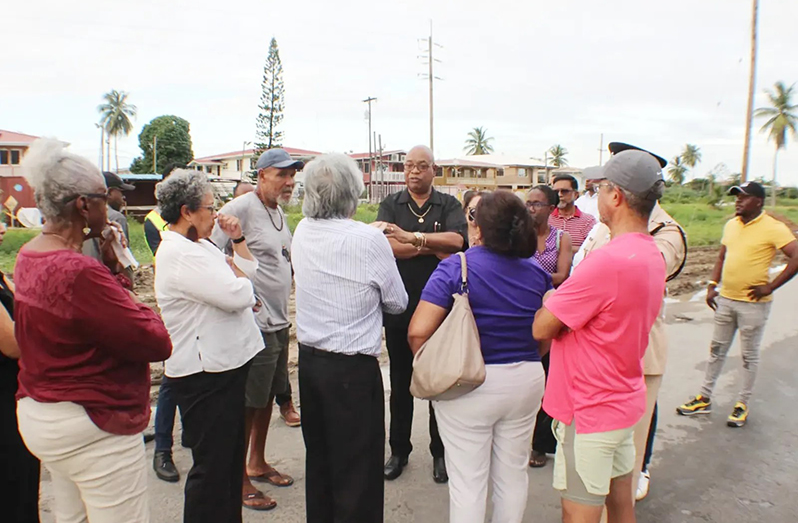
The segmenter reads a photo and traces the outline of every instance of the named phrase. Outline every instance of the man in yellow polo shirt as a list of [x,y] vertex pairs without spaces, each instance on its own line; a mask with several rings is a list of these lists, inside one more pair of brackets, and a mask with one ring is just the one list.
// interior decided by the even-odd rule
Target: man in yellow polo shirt
[[[759,348],[771,305],[772,293],[792,278],[798,271],[798,243],[788,227],[763,212],[765,190],[754,181],[730,188],[729,194],[736,196],[736,216],[725,225],[718,259],[713,270],[707,293],[707,303],[715,312],[715,326],[705,378],[700,394],[677,409],[677,413],[686,416],[711,413],[711,395],[724,363],[736,331],[740,331],[743,366],[743,385],[738,400],[727,423],[730,427],[742,427],[746,423],[749,412],[749,402],[755,381],[759,359]],[[790,258],[787,266],[773,281],[769,282],[769,268],[779,249]],[[719,293],[716,287],[722,283]]]

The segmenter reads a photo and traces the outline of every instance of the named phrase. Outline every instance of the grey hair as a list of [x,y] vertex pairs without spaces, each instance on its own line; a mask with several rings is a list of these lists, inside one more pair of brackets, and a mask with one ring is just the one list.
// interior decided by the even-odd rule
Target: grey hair
[[318,219],[349,218],[354,214],[357,208],[359,199],[364,190],[364,185],[361,172],[352,158],[343,154],[326,154],[316,158],[305,166],[305,195],[302,210],[306,217]]
[[75,198],[81,195],[97,192],[97,187],[101,184],[105,187],[104,178],[99,169],[86,158],[66,151],[64,143],[50,138],[39,138],[31,145],[22,162],[23,175],[34,192],[35,204],[46,220],[52,222],[61,222],[67,219],[66,210]]
[[168,178],[157,184],[156,189],[156,196],[161,212],[161,216],[168,224],[175,224],[180,220],[181,210],[184,205],[191,211],[195,211],[199,209],[206,193],[212,190],[206,173],[191,169],[175,169]]
[[662,197],[664,186],[664,182],[657,182],[651,190],[653,194],[656,198],[648,198],[644,196],[637,195],[627,190],[622,188],[616,184],[610,182],[612,186],[616,188],[623,194],[628,206],[634,213],[647,222],[649,221],[651,213],[656,205],[657,201]]

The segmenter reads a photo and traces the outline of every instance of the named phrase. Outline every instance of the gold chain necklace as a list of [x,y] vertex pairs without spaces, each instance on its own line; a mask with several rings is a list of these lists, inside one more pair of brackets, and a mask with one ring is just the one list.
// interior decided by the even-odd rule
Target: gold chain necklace
[[411,205],[412,204],[408,203],[408,207],[412,214],[418,218],[418,222],[420,223],[424,223],[424,217],[429,213],[432,208],[432,204],[427,210],[427,211],[420,215],[413,210]]

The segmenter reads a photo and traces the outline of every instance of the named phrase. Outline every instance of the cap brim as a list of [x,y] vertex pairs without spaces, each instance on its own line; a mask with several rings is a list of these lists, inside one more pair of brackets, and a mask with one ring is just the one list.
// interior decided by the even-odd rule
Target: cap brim
[[135,189],[135,186],[130,184],[124,183],[122,183],[118,188],[123,191],[131,191]]
[[304,167],[304,162],[297,160],[288,160],[276,163],[271,165],[265,166],[257,166],[256,164],[256,169],[263,169],[272,167],[276,168],[281,169],[291,168],[300,169]]
[[738,186],[734,186],[729,189],[728,194],[734,196],[741,194],[750,195],[750,193],[747,193],[745,190]]
[[617,154],[624,151],[629,150],[638,150],[647,153],[651,155],[657,160],[660,165],[663,169],[668,163],[666,159],[649,151],[636,146],[620,142],[609,142],[608,147],[609,151],[613,154]]

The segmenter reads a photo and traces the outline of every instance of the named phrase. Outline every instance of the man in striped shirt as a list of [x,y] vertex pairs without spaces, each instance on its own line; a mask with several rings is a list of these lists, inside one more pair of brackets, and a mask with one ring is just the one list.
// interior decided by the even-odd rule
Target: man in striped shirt
[[560,200],[558,207],[549,217],[549,223],[552,227],[563,230],[571,236],[573,252],[577,252],[590,231],[597,222],[593,215],[581,212],[574,202],[578,196],[578,182],[572,175],[557,175],[553,181],[553,189],[558,193]]
[[305,167],[304,219],[298,224],[293,241],[293,264],[295,272],[297,337],[299,342],[299,383],[303,417],[302,429],[306,448],[306,522],[313,523],[333,521],[382,522],[384,500],[383,463],[385,442],[384,393],[378,358],[382,349],[382,313],[400,314],[407,307],[408,299],[389,241],[380,229],[352,220],[364,187],[361,173],[353,160],[342,153],[320,156]]

